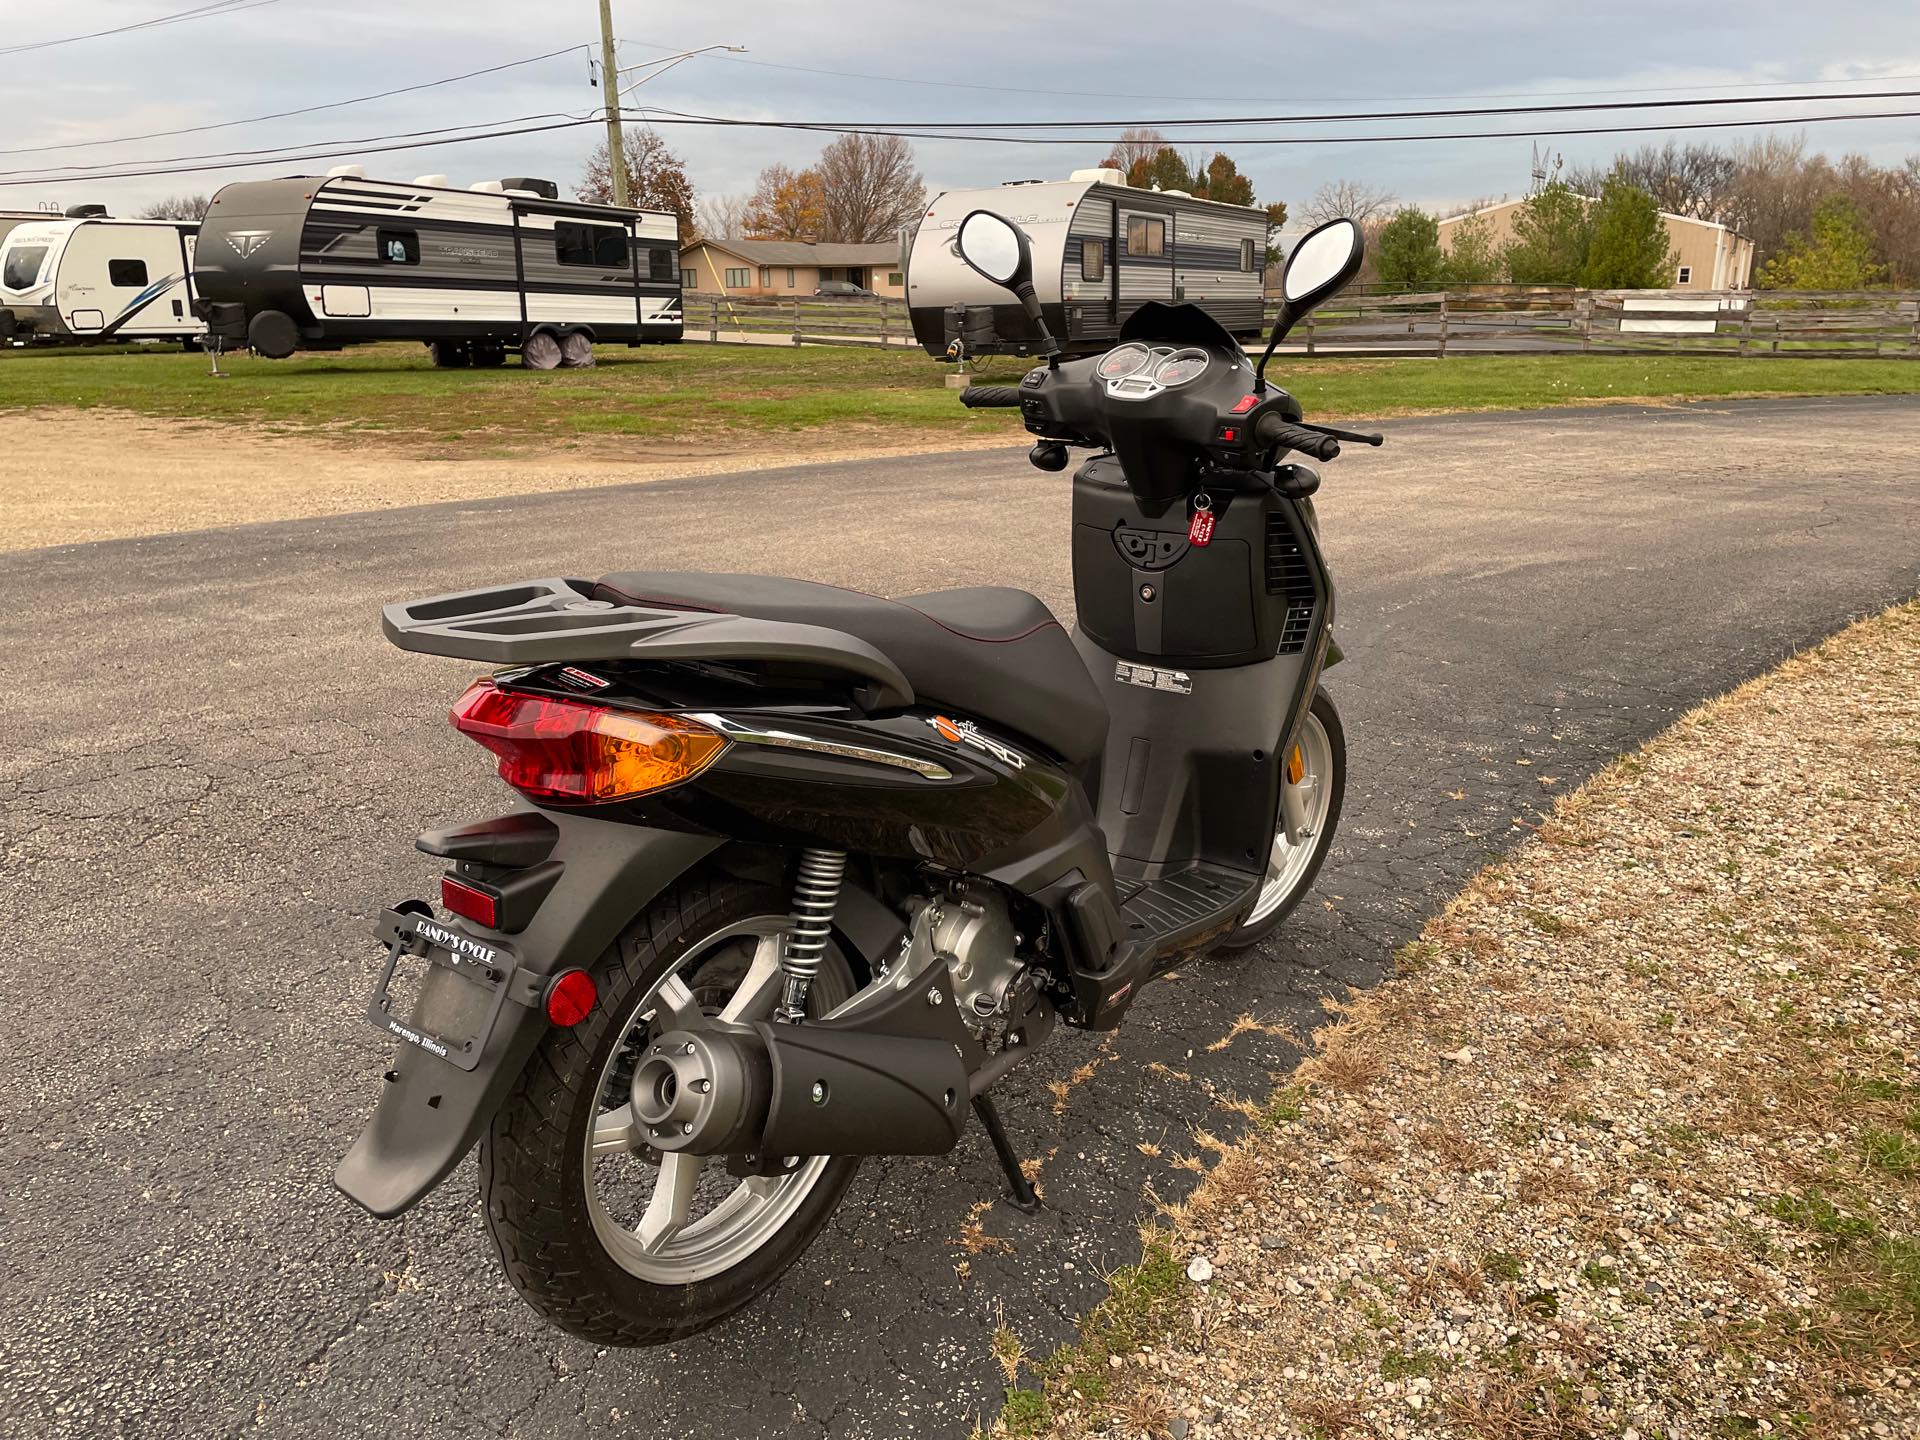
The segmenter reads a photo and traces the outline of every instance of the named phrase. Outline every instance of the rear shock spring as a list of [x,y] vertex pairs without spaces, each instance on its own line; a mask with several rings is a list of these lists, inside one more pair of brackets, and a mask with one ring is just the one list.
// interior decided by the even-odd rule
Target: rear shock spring
[[846,852],[808,848],[800,856],[791,919],[782,953],[783,989],[780,1018],[789,1024],[802,1021],[811,984],[821,968],[845,871]]

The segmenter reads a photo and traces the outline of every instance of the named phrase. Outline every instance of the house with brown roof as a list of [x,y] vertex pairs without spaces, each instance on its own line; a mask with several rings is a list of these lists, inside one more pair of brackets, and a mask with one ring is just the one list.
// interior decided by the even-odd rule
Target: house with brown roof
[[856,286],[882,296],[904,298],[905,288],[901,249],[898,243],[857,244],[699,238],[681,249],[681,285],[685,292],[750,297],[814,296],[824,284]]

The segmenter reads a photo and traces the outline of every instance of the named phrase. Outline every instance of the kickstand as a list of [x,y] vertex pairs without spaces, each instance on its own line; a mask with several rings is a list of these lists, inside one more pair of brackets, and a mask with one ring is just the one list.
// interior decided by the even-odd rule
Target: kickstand
[[973,1108],[985,1129],[1007,1179],[1009,1188],[1008,1203],[1015,1209],[1027,1214],[1035,1213],[1040,1207],[1040,1200],[1013,1149],[994,1103],[988,1095],[982,1094],[973,1099]]

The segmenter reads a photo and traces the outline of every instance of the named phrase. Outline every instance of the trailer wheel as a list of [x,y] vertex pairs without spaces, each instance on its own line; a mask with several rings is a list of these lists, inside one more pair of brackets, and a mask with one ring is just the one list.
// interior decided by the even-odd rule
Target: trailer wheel
[[592,339],[585,331],[571,330],[564,333],[560,339],[562,368],[592,368],[595,362]]
[[428,342],[428,348],[436,368],[463,368],[471,363],[471,355],[466,344],[458,342]]
[[258,312],[248,321],[247,334],[249,344],[255,353],[268,359],[284,359],[293,354],[299,343],[299,331],[292,317],[282,311],[269,309]]
[[522,367],[537,370],[552,370],[560,364],[562,359],[562,347],[558,338],[550,331],[542,330],[527,337],[521,348]]

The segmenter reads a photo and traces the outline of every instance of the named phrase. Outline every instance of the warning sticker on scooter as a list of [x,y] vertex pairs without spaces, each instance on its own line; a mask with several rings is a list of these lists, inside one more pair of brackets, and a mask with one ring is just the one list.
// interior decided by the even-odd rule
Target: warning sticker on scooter
[[1192,690],[1192,680],[1186,672],[1130,663],[1122,661],[1116,663],[1115,677],[1117,681],[1169,693],[1190,694]]

